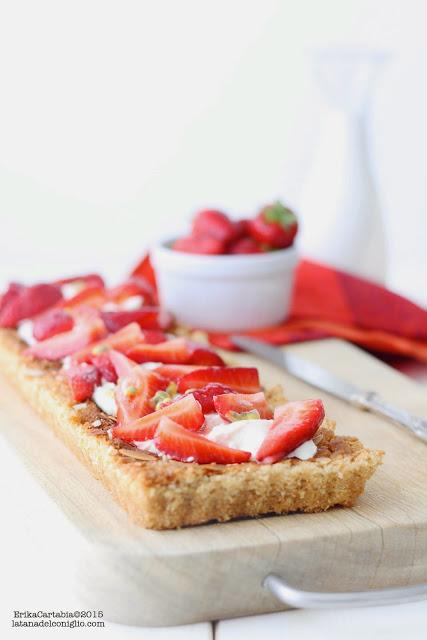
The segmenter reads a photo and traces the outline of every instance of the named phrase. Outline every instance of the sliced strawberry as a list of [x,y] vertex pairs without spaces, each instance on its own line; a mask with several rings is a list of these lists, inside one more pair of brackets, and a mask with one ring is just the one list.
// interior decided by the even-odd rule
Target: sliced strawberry
[[204,416],[200,405],[195,399],[193,395],[189,394],[177,401],[143,417],[129,424],[123,425],[116,425],[113,429],[113,436],[126,441],[141,441],[153,438],[161,418],[165,416],[174,420],[186,429],[194,431],[198,430],[204,423]]
[[73,360],[77,362],[86,361],[91,361],[92,357],[108,351],[114,349],[123,353],[127,351],[135,344],[143,340],[143,335],[139,326],[135,323],[131,323],[119,331],[96,343],[85,349],[74,354]]
[[143,342],[147,344],[157,344],[162,343],[168,340],[168,335],[162,331],[154,330],[142,330],[143,338]]
[[167,382],[153,372],[144,370],[139,367],[135,367],[129,375],[120,379],[115,395],[118,409],[117,414],[118,425],[123,425],[125,426],[146,415],[153,412],[154,408],[151,402],[157,391],[165,389]]
[[61,286],[69,284],[80,283],[84,283],[85,288],[90,287],[97,287],[104,288],[104,281],[102,277],[98,274],[93,273],[79,276],[75,276],[55,281],[54,285],[55,284]]
[[176,251],[197,254],[215,255],[224,253],[225,245],[222,241],[209,235],[197,235],[193,234],[188,236],[176,239],[171,248]]
[[238,392],[245,393],[254,393],[260,391],[260,387],[258,371],[256,368],[242,367],[211,367],[194,371],[183,376],[178,383],[178,392],[184,392],[190,389],[199,389],[211,382],[220,383]]
[[214,367],[218,366],[220,367],[225,366],[223,359],[212,349],[208,347],[202,347],[193,342],[192,346],[193,350],[189,362],[189,364],[210,366]]
[[136,322],[142,329],[153,330],[161,330],[169,328],[173,324],[173,319],[172,315],[164,311],[158,307],[145,307],[135,310],[102,311],[101,316],[105,323],[107,330],[111,332],[115,332],[132,322]]
[[136,363],[120,352],[113,349],[111,349],[108,353],[111,362],[115,369],[117,377],[120,378],[130,375],[135,367],[138,366]]
[[106,352],[92,357],[91,361],[98,371],[102,379],[108,382],[117,382],[118,376],[115,367],[112,362],[110,356],[110,352]]
[[35,318],[33,325],[33,335],[35,339],[39,341],[44,340],[58,334],[71,330],[74,325],[74,321],[71,315],[63,309],[53,308],[54,309],[49,309]]
[[[59,334],[38,343],[26,350],[24,354],[42,359],[53,360],[61,359],[78,351],[86,347],[105,335],[105,328],[101,319],[97,317],[96,313],[86,313],[80,315],[75,324],[74,328],[67,332]],[[94,311],[90,309],[86,311]]]
[[24,285],[17,283],[13,282],[9,284],[8,288],[5,292],[0,299],[0,318],[2,312],[11,301],[18,296],[19,292],[25,288]]
[[272,409],[268,406],[264,392],[259,392],[254,394],[244,394],[228,393],[215,397],[213,401],[216,412],[225,420],[232,421],[234,413],[240,414],[255,410],[258,412],[261,419],[271,419],[273,415]]
[[171,381],[177,382],[180,378],[189,373],[205,368],[204,365],[172,365],[174,364],[164,365],[160,364],[156,369],[156,372],[163,377]]
[[290,402],[277,408],[274,413],[274,421],[259,449],[256,455],[256,459],[261,462],[269,463],[273,463],[278,461],[304,443],[312,438],[317,431],[324,418],[325,414],[323,403],[320,399],[310,399],[310,400]]
[[132,276],[125,282],[115,287],[108,290],[107,294],[109,300],[120,304],[130,297],[137,296],[142,296],[144,299],[144,303],[152,303],[154,296],[154,288],[144,277],[138,276]]
[[233,390],[219,383],[210,383],[200,389],[194,390],[192,393],[196,399],[200,403],[204,414],[211,413],[215,411],[215,407],[214,403],[215,397],[221,397],[221,394],[231,395]]
[[62,300],[59,306],[71,312],[81,306],[88,306],[95,309],[99,309],[106,303],[106,293],[104,288],[99,286],[89,286],[70,298]]
[[149,254],[146,254],[142,259],[137,265],[130,276],[135,276],[144,278],[153,288],[154,291],[156,291],[156,279],[154,270],[152,266]]
[[187,462],[195,462],[201,464],[213,463],[224,464],[242,463],[250,461],[251,453],[231,448],[212,441],[200,434],[189,431],[176,422],[166,417],[162,417],[158,428],[155,435],[154,442],[158,450],[176,460]]
[[57,303],[62,297],[61,291],[59,286],[51,284],[39,284],[27,287],[14,284],[9,289],[2,300],[2,308],[0,314],[0,327],[15,328],[19,321],[33,317]]
[[191,364],[220,366],[224,364],[223,359],[211,349],[200,345],[184,338],[176,338],[159,344],[140,344],[136,345],[127,352],[128,356],[137,362],[161,362],[167,364]]
[[65,372],[75,402],[82,402],[90,398],[95,390],[95,386],[100,383],[100,376],[96,367],[86,363],[77,364],[71,365]]

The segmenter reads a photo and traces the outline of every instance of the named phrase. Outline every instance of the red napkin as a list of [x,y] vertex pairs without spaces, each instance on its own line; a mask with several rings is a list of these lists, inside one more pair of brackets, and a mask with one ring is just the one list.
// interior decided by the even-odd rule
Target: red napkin
[[[277,326],[241,333],[278,345],[334,336],[348,340],[371,350],[398,355],[409,356],[427,363],[427,312],[405,298],[371,282],[317,263],[302,259],[297,269],[291,307],[290,318],[285,322]],[[155,275],[147,255],[139,264],[133,273],[146,277],[155,284]],[[209,332],[209,338],[212,344],[227,349],[235,349],[228,335]]]

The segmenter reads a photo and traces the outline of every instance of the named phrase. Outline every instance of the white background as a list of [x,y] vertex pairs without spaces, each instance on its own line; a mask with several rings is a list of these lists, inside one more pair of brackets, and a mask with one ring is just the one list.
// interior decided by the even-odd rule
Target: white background
[[420,299],[419,279],[426,266],[426,196],[427,99],[426,76],[427,41],[425,34],[427,3],[422,0],[167,0],[73,0],[6,1],[0,2],[0,279],[31,279],[101,267],[110,278],[119,278],[153,239],[182,227],[195,209],[207,205],[219,205],[235,215],[252,213],[259,204],[280,196],[297,206],[322,114],[311,77],[306,52],[315,46],[339,44],[376,46],[392,52],[392,58],[377,86],[373,105],[371,151],[386,221],[392,259],[389,284]]

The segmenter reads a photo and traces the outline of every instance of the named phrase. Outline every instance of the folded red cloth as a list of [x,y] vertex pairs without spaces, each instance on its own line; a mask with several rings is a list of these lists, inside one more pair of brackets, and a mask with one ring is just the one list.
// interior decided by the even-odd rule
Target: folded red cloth
[[[276,326],[242,333],[249,335],[273,344],[286,344],[333,336],[348,340],[371,350],[412,357],[427,363],[427,311],[393,292],[366,280],[308,260],[302,260],[297,268],[290,315],[288,321]],[[228,349],[234,348],[227,334],[209,332],[209,338],[213,345]],[[155,276],[147,255],[136,268],[133,274],[142,275],[155,282]]]

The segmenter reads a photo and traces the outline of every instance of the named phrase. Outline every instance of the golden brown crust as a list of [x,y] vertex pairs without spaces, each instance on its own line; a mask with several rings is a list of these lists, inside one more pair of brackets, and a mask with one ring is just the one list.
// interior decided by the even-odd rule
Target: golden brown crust
[[[134,521],[148,528],[167,529],[213,521],[225,521],[236,517],[257,516],[268,513],[309,512],[322,511],[336,505],[351,506],[363,491],[366,482],[381,462],[383,452],[366,449],[356,438],[334,436],[334,423],[326,419],[316,437],[319,450],[313,459],[306,461],[287,459],[273,465],[250,463],[231,465],[199,465],[160,459],[111,441],[106,432],[114,420],[99,410],[92,401],[74,406],[67,385],[59,373],[57,365],[33,360],[23,356],[24,345],[18,338],[16,331],[0,329],[0,361],[2,369],[23,395],[81,461],[86,464],[95,477],[101,480]],[[271,404],[279,404],[285,400],[280,386],[267,392]]]

